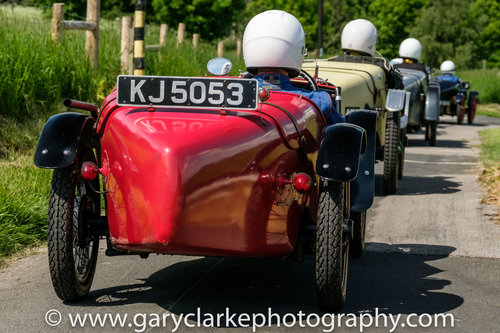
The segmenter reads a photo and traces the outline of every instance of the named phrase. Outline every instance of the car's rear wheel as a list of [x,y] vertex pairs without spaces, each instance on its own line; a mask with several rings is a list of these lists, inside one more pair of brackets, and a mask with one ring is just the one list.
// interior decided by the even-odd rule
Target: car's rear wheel
[[352,212],[351,210],[350,216],[353,222],[353,238],[350,244],[350,253],[352,257],[359,257],[363,254],[365,246],[366,217],[366,211],[360,212]]
[[319,202],[316,235],[316,281],[319,304],[322,309],[327,312],[338,311],[343,307],[346,297],[347,275],[349,252],[349,235],[345,232],[347,225],[348,217],[346,216],[348,211],[346,204],[344,189],[344,184],[336,182],[329,182],[325,180],[321,180],[319,196]]
[[[54,289],[58,297],[64,301],[77,301],[86,297],[90,289],[95,271],[98,252],[99,236],[91,234],[88,226],[84,224],[85,216],[97,217],[100,213],[100,198],[81,177],[78,161],[67,167],[54,170],[49,203],[48,236],[48,249],[50,273]],[[93,151],[88,148],[85,152],[81,152],[80,157],[82,161],[95,161]]]
[[386,125],[386,137],[384,149],[384,194],[392,194],[396,193],[398,187],[400,155],[399,149],[400,141],[400,116],[399,112],[389,112]]
[[399,158],[399,164],[398,177],[399,181],[403,177],[404,173],[404,169],[405,149],[407,144],[407,140],[406,136],[407,128],[406,128],[402,130],[401,131],[400,135]]
[[467,118],[468,124],[472,124],[474,120],[477,106],[477,100],[474,96],[474,98],[471,104],[470,102],[467,111]]
[[465,116],[465,105],[466,104],[462,103],[458,105],[457,106],[457,122],[458,124],[462,124]]
[[436,146],[437,130],[437,121],[429,121],[427,125],[428,127],[428,136],[429,146]]

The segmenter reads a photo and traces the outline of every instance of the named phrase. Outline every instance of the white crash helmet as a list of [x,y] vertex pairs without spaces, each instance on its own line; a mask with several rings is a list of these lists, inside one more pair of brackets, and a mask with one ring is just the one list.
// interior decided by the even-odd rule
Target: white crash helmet
[[365,19],[357,19],[349,22],[343,29],[341,39],[341,43],[343,51],[356,51],[365,53],[373,56],[376,48],[377,38],[377,30],[373,24],[369,21]]
[[293,15],[281,10],[270,10],[259,14],[252,18],[245,28],[243,39],[243,56],[247,70],[251,73],[255,73],[258,68],[281,68],[287,70],[291,77],[297,76],[300,72],[301,67],[306,54],[305,39],[306,35],[300,23]]
[[449,74],[454,75],[455,73],[455,64],[450,60],[446,60],[440,65],[440,69],[443,74]]
[[400,57],[405,58],[413,59],[419,61],[420,59],[422,49],[422,45],[421,44],[417,39],[413,38],[407,38],[400,44],[399,53]]

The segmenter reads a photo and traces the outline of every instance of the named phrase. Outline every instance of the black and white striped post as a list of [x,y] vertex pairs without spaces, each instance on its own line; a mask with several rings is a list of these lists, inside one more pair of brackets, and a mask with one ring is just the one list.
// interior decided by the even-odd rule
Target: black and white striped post
[[136,0],[135,12],[134,17],[134,51],[133,55],[134,71],[133,70],[134,75],[145,75],[145,43],[144,39],[145,35],[145,18],[146,0]]

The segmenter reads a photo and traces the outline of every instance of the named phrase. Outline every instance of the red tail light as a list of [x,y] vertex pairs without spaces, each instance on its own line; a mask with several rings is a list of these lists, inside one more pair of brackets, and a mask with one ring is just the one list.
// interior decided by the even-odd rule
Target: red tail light
[[292,185],[294,189],[298,192],[302,194],[306,192],[311,188],[312,182],[311,177],[308,175],[304,173],[299,173],[293,178],[292,183]]
[[267,100],[269,98],[270,94],[268,90],[264,88],[261,88],[259,91],[258,95],[260,100],[263,101]]
[[95,163],[91,162],[84,162],[82,165],[81,170],[81,174],[83,179],[87,181],[93,181],[98,176],[99,172],[99,171]]

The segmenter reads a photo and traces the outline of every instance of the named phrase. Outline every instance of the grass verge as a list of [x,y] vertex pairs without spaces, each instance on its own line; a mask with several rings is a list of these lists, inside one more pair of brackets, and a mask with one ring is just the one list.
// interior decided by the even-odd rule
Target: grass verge
[[457,76],[463,80],[469,82],[471,86],[470,90],[475,90],[479,92],[479,101],[482,103],[500,103],[500,69],[496,68],[484,70],[477,69],[475,70],[463,70],[457,71]]
[[[116,78],[120,73],[120,38],[121,22],[102,20],[100,30],[99,70],[94,73],[85,57],[85,34],[80,31],[65,31],[63,41],[57,44],[50,39],[50,20],[43,16],[39,10],[15,8],[0,5],[0,33],[0,76],[5,84],[0,84],[0,266],[13,255],[36,244],[43,244],[46,238],[48,201],[51,177],[51,171],[37,169],[33,163],[33,155],[40,132],[50,115],[62,111],[62,99],[69,98],[99,104],[116,84]],[[207,75],[206,62],[217,55],[217,47],[201,40],[196,50],[188,40],[178,47],[175,33],[172,29],[168,34],[167,46],[158,52],[146,53],[147,74],[197,76]],[[227,45],[225,56],[234,61],[232,75],[238,75],[238,69],[244,69],[243,61],[237,58],[234,45]],[[146,45],[158,44],[159,26],[147,26]]]
[[[487,191],[487,195],[483,198],[482,202],[486,204],[492,204],[500,207],[500,128],[493,129],[489,129],[480,131],[479,134],[481,138],[481,160],[483,164],[483,170],[480,176],[480,181]],[[500,224],[500,211],[494,219]]]
[[48,198],[50,189],[51,174],[49,170],[37,169],[33,163],[33,154],[19,153],[11,153],[8,157],[0,160],[0,257],[8,256],[46,239],[47,227]]
[[500,104],[492,103],[488,104],[478,104],[477,111],[476,110],[477,115],[493,117],[500,118]]

